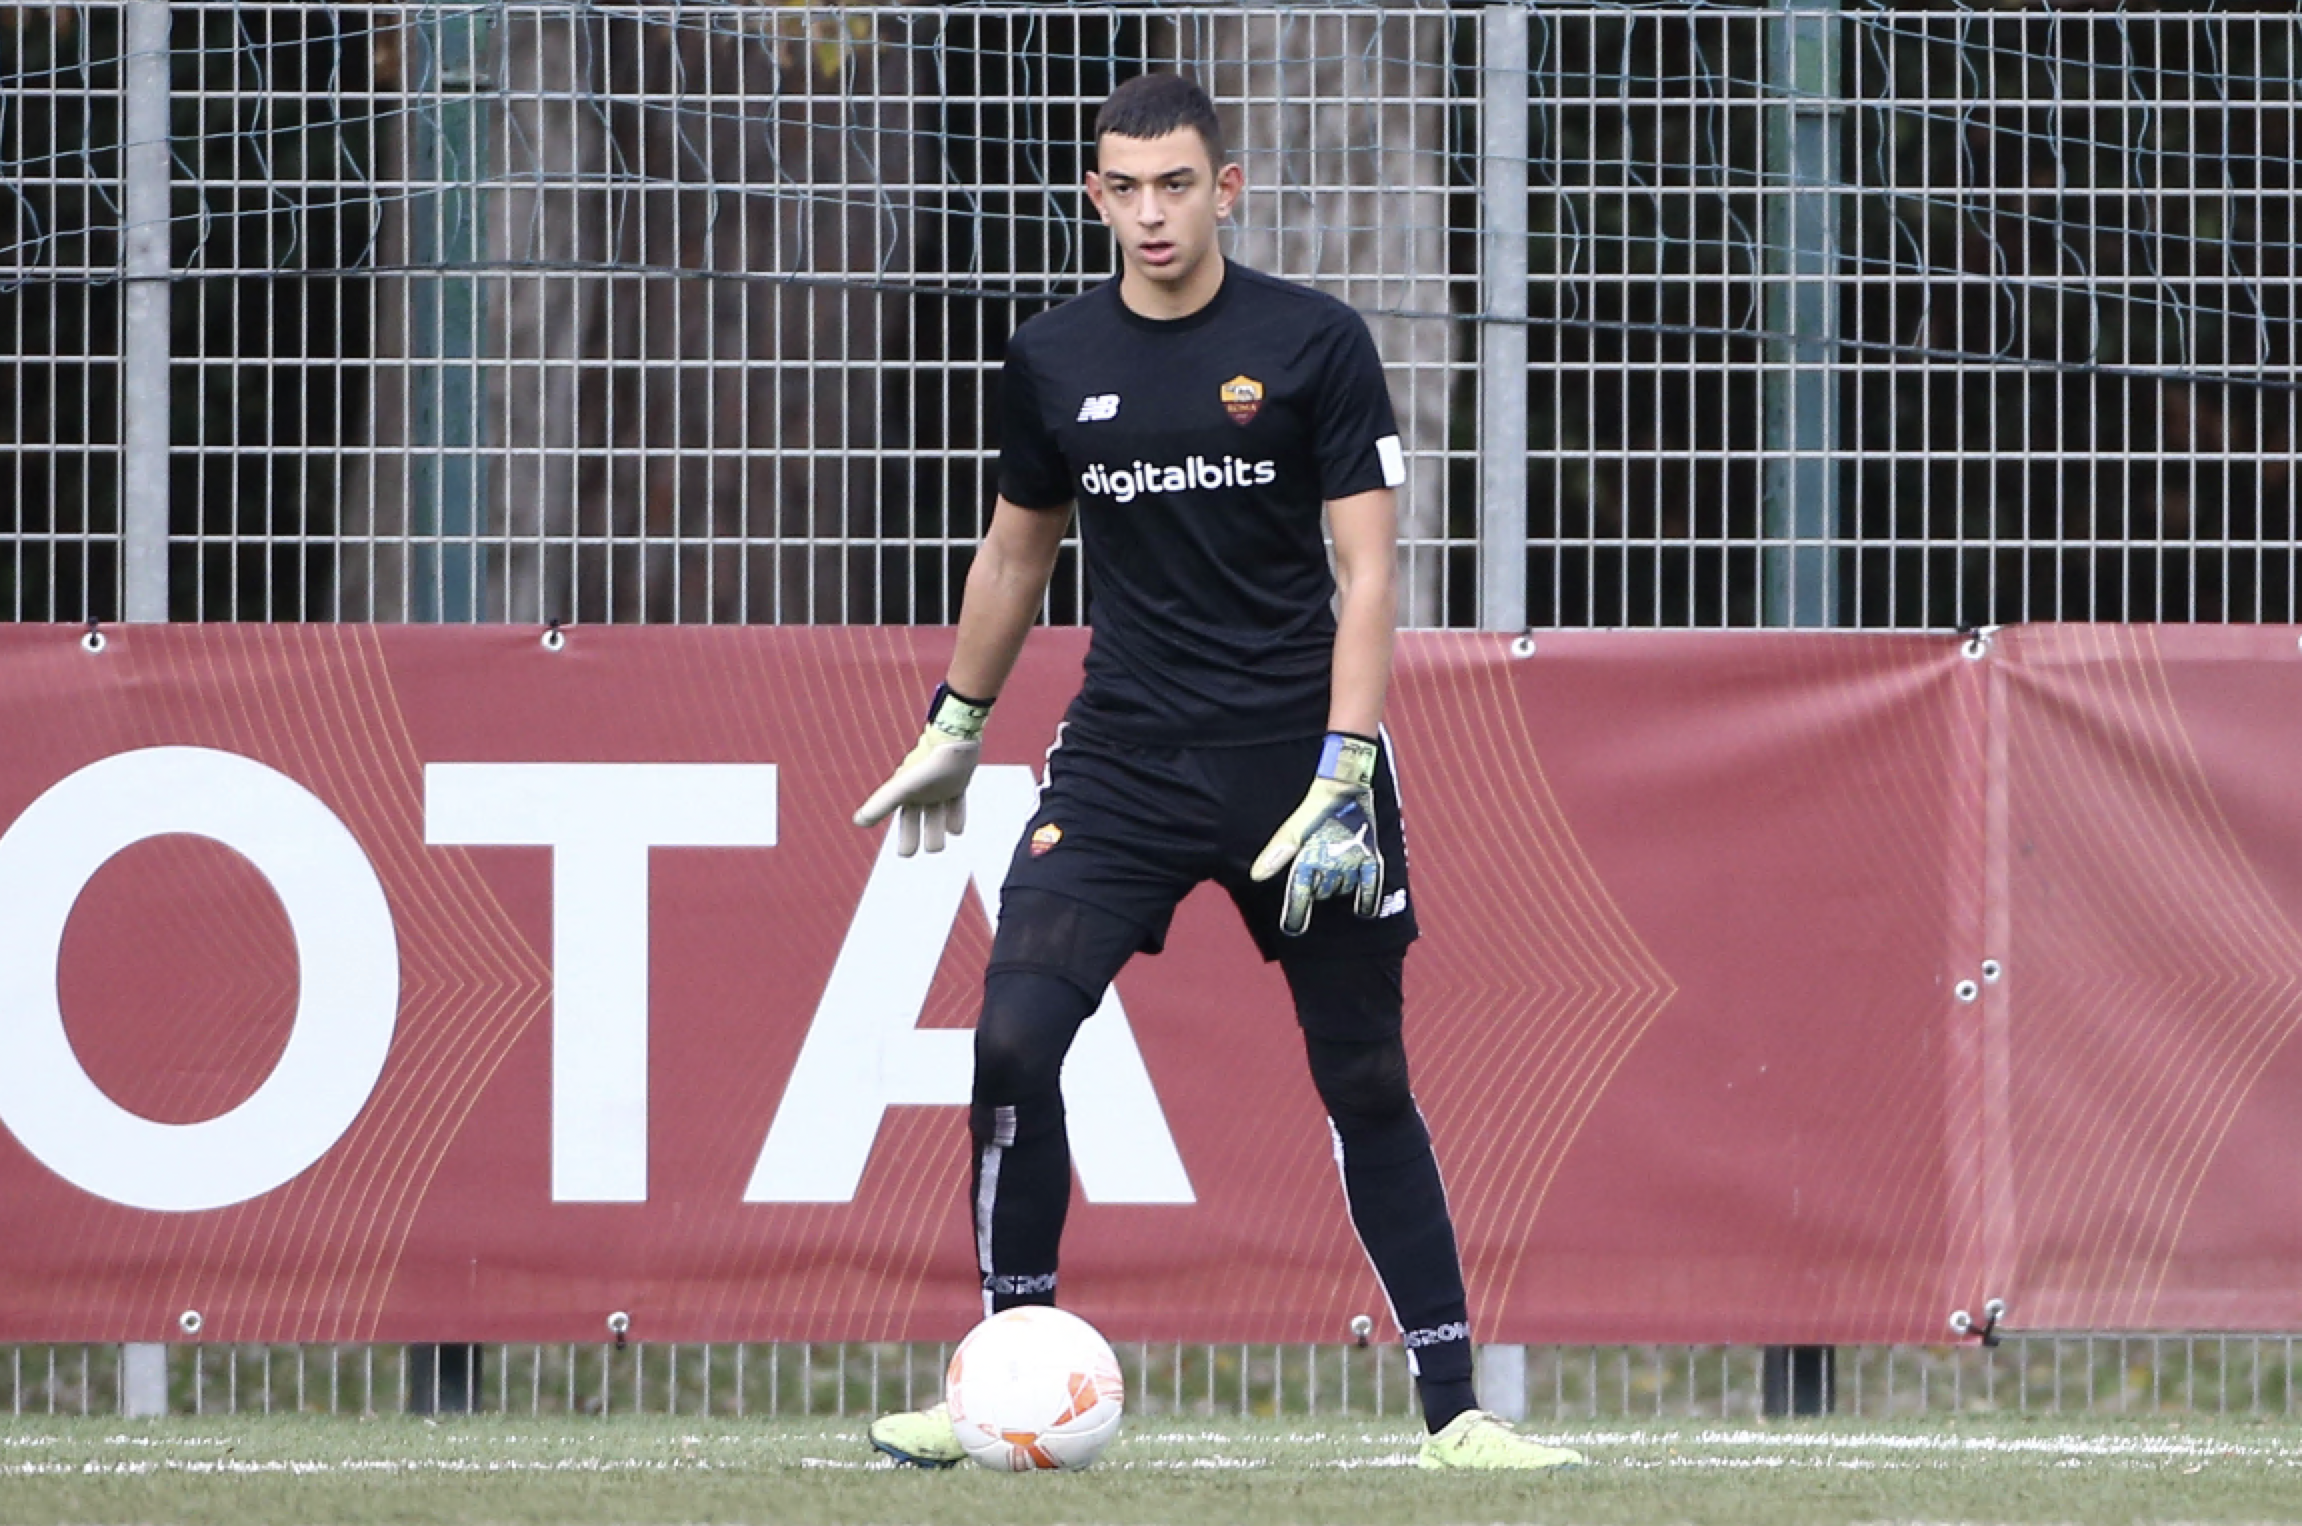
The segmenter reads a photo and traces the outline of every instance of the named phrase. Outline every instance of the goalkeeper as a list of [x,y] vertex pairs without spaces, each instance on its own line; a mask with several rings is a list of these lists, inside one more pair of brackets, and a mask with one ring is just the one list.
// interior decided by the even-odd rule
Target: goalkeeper
[[[1548,1468],[1581,1459],[1522,1435],[1476,1407],[1465,1293],[1449,1210],[1402,1046],[1402,967],[1417,927],[1383,713],[1395,630],[1395,491],[1405,471],[1383,373],[1365,323],[1340,301],[1225,261],[1216,234],[1243,187],[1205,93],[1179,76],[1144,75],[1121,86],[1101,108],[1088,194],[1122,253],[1119,277],[1020,326],[1001,372],[998,501],[966,584],[954,656],[917,746],[854,818],[865,827],[895,816],[899,852],[935,851],[964,826],[964,793],[987,718],[1039,610],[1075,507],[1092,605],[1085,681],[1058,732],[1039,802],[1005,878],[974,1047],[972,1215],[987,1312],[1057,1299],[1059,1246],[1072,1184],[1059,1070],[1078,1028],[1131,955],[1161,950],[1174,906],[1200,881],[1219,882],[1291,989],[1314,1083],[1329,1114],[1350,1215],[1398,1319],[1430,1433],[1420,1459],[1431,1467]],[[943,1466],[963,1456],[944,1406],[880,1418],[872,1442],[903,1462]]]

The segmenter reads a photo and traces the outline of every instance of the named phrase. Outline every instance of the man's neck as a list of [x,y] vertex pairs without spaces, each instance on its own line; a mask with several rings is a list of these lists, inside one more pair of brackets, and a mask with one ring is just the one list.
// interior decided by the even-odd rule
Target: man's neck
[[1182,282],[1172,284],[1156,282],[1130,269],[1123,270],[1119,293],[1125,306],[1136,315],[1157,321],[1170,321],[1186,318],[1204,309],[1217,298],[1225,279],[1226,261],[1219,250],[1211,252],[1201,266]]

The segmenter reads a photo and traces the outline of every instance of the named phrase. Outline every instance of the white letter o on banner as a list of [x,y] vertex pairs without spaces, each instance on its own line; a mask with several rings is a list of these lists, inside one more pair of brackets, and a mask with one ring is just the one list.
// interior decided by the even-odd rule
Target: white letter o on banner
[[[160,747],[119,754],[82,768],[44,792],[0,837],[0,1121],[45,1166],[92,1195],[156,1212],[208,1210],[246,1201],[286,1183],[318,1160],[348,1129],[375,1089],[395,1030],[399,991],[396,936],[384,890],[358,841],[326,805],[296,781],[252,759],[204,748]],[[168,833],[207,837],[243,856],[266,878],[286,912],[299,965],[299,997],[290,1037],[273,1071],[246,1101],[218,1117],[191,1124],[161,1123],[130,1113],[97,1088],[71,1048],[60,1006],[57,975],[65,926],[81,892],[104,863],[131,844]],[[158,990],[153,1004],[164,1012],[168,994]]]

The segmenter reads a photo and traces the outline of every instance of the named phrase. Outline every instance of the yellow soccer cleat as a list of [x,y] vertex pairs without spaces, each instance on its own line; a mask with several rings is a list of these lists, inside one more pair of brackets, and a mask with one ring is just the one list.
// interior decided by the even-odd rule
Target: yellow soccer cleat
[[1551,1471],[1585,1464],[1583,1455],[1570,1449],[1548,1445],[1523,1434],[1490,1412],[1476,1409],[1465,1411],[1423,1442],[1417,1466],[1427,1469]]
[[949,1468],[965,1458],[946,1404],[941,1401],[923,1410],[892,1413],[877,1418],[867,1432],[872,1446],[901,1464],[929,1468]]

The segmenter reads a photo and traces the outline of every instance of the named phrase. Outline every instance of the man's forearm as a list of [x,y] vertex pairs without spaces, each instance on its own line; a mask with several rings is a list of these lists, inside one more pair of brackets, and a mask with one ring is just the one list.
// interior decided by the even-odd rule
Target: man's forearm
[[1390,488],[1379,488],[1329,502],[1328,509],[1339,598],[1332,664],[1329,730],[1374,737],[1384,718],[1396,625],[1396,499]]
[[951,690],[975,700],[992,700],[1002,691],[1041,607],[1061,542],[1063,522],[1020,518],[1025,512],[1002,503],[995,512],[994,527],[979,549],[966,580],[953,659],[946,678]]
[[1395,591],[1388,575],[1360,576],[1342,588],[1334,648],[1328,729],[1373,737],[1383,721],[1395,635]]

